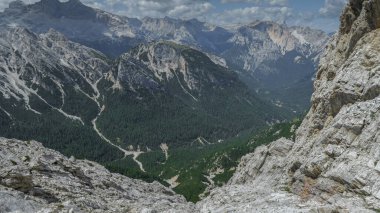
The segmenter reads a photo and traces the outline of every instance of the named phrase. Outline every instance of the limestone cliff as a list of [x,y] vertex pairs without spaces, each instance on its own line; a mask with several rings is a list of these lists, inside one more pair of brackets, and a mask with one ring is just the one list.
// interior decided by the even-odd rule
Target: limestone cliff
[[237,172],[227,186],[213,191],[209,197],[198,204],[201,212],[248,212],[252,211],[267,212],[329,212],[333,211],[344,212],[368,212],[380,210],[380,28],[380,1],[374,0],[351,0],[341,16],[341,28],[328,47],[321,61],[315,84],[315,91],[312,98],[312,107],[298,131],[295,142],[284,139],[279,140],[268,146],[258,148],[254,153],[244,157]]

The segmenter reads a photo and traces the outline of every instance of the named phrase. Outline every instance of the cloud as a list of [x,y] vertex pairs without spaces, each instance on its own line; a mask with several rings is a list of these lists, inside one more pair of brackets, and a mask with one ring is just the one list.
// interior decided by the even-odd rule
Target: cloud
[[131,17],[136,17],[141,18],[146,16],[153,17],[158,17],[171,16],[171,17],[187,19],[197,17],[201,17],[207,14],[211,10],[213,9],[213,5],[207,0],[137,0],[97,0],[95,3],[94,0],[83,0],[83,2],[90,6],[92,6],[110,11],[118,14],[125,15]]
[[211,20],[218,20],[215,24],[226,25],[231,24],[231,19],[235,23],[248,23],[252,22],[256,20],[261,20],[274,21],[282,23],[292,16],[292,9],[288,7],[248,7],[246,8],[242,8],[231,10],[227,10],[223,12],[218,14],[214,14]]
[[[131,17],[135,17],[142,18],[146,16],[155,17],[160,17],[169,16],[177,18],[188,19],[196,17],[200,18],[203,17],[215,7],[207,0],[80,0],[85,4],[89,6],[105,10],[114,13]],[[15,0],[0,0],[0,11],[1,11],[8,7],[9,3]],[[28,4],[30,4],[40,1],[38,0],[24,0],[22,1]],[[62,2],[69,1],[67,0],[59,0]]]
[[[323,29],[330,32],[338,28],[338,18],[347,0],[308,0],[311,1],[319,1],[322,6],[321,8],[311,8],[306,0],[233,0],[80,0],[86,5],[104,10],[113,13],[130,17],[142,18],[148,16],[148,17],[159,18],[167,16],[175,18],[186,19],[197,18],[197,19],[219,25],[246,24],[258,20],[267,20],[279,22],[285,22],[290,25],[300,25]],[[14,0],[0,0],[0,11],[8,7],[9,2]],[[305,10],[302,10],[291,7],[295,1],[300,3]],[[40,0],[22,0],[26,3],[34,3]],[[67,0],[59,0],[63,2]]]
[[347,3],[347,0],[325,0],[325,4],[324,5],[319,11],[320,15],[324,17],[333,18],[339,17],[342,11],[342,10]]
[[222,3],[253,3],[257,5],[266,5],[279,6],[283,6],[287,5],[288,1],[289,0],[221,0]]

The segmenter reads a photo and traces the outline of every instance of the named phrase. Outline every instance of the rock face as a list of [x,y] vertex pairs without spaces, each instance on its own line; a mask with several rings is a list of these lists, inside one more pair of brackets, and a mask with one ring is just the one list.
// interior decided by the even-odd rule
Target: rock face
[[172,190],[168,189],[156,182],[151,184],[131,179],[121,175],[111,173],[102,166],[96,163],[84,160],[76,160],[73,156],[69,159],[57,152],[43,147],[40,143],[33,141],[27,142],[0,138],[0,212],[118,212],[167,212],[175,210],[179,212],[189,212],[193,210],[193,206],[187,203],[183,197],[174,194]]
[[216,87],[234,87],[237,81],[237,76],[230,70],[220,65],[214,60],[217,56],[208,55],[186,46],[177,44],[172,42],[161,41],[159,42],[153,42],[146,45],[141,45],[122,55],[119,61],[115,66],[116,70],[113,71],[119,75],[114,77],[123,81],[129,83],[129,87],[134,87],[141,88],[145,86],[152,87],[164,83],[168,83],[171,81],[179,82],[181,87],[185,92],[193,97],[191,93],[195,91],[200,93],[203,88],[204,91],[207,84]]
[[295,142],[282,139],[275,142],[268,146],[260,147],[252,154],[244,157],[237,172],[227,186],[213,191],[210,196],[198,204],[202,212],[222,212],[226,211],[237,212],[247,212],[256,210],[262,212],[306,212],[310,211],[325,212],[337,211],[342,212],[366,212],[379,211],[380,207],[380,106],[380,72],[379,65],[380,57],[380,1],[365,0],[357,1],[351,0],[341,18],[341,29],[329,46],[321,61],[315,84],[315,90],[312,100],[312,107],[298,131]]

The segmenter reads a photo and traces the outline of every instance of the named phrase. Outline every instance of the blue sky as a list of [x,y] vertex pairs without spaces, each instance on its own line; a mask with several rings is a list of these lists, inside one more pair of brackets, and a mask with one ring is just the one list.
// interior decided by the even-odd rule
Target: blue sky
[[[255,20],[270,20],[283,23],[290,25],[299,25],[322,29],[328,32],[333,32],[338,29],[340,13],[348,0],[80,0],[87,5],[125,16],[132,17],[142,18],[146,16],[153,17],[163,17],[167,16],[175,18],[188,19],[195,18],[215,24],[226,26],[232,26],[236,24],[244,24],[249,23]],[[0,0],[0,10],[4,9],[11,0]],[[27,3],[32,3],[39,0],[22,0]]]

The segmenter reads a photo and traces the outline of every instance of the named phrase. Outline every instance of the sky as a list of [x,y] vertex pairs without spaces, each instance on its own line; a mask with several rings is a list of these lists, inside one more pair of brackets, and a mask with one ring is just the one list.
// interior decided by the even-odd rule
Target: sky
[[[339,24],[339,16],[347,0],[80,0],[85,4],[89,6],[99,8],[114,13],[131,17],[142,18],[147,16],[157,18],[168,16],[174,18],[189,19],[196,18],[203,21],[222,26],[233,26],[237,24],[246,24],[258,20],[268,20],[294,25],[308,26],[312,28],[321,29],[329,33],[337,31]],[[0,11],[7,7],[8,3],[13,0],[0,0]],[[26,3],[33,3],[40,0],[22,0]],[[63,2],[68,0],[59,0]]]

